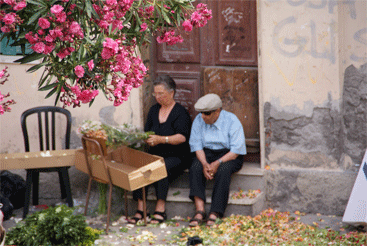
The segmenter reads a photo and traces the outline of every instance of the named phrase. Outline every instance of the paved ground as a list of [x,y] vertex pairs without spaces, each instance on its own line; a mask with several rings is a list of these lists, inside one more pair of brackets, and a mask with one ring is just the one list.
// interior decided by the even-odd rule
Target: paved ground
[[[126,223],[125,216],[114,215],[112,218],[113,222],[111,222],[109,233],[108,235],[102,235],[95,243],[95,245],[105,246],[114,245],[167,245],[173,235],[177,235],[183,226],[188,226],[188,222],[183,220],[182,218],[177,217],[175,222],[171,221],[157,226],[148,225],[148,226],[141,225],[137,226],[132,226]],[[295,215],[294,217],[300,217],[300,221],[309,224],[318,223],[319,227],[340,231],[343,233],[356,229],[354,228],[346,227],[346,225],[342,223],[342,217],[338,216],[331,216],[316,214]],[[105,228],[106,216],[99,216],[89,215],[87,218],[87,222],[91,227],[101,229]],[[4,222],[3,225],[7,231],[14,226],[15,226],[17,221],[21,220],[22,214],[22,209],[14,210],[14,216],[9,220]],[[81,206],[75,210],[79,213],[84,213],[83,202],[74,199],[75,204]],[[31,212],[38,210],[35,207],[31,208]],[[154,243],[150,244],[149,239],[154,239]]]

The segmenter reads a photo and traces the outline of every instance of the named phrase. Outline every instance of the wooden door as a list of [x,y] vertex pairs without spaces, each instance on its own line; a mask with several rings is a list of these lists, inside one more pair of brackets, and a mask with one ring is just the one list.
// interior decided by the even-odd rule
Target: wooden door
[[225,110],[235,113],[243,124],[248,147],[254,147],[254,151],[258,151],[259,141],[258,77],[257,72],[257,45],[256,22],[256,0],[211,0],[209,1],[196,1],[208,4],[208,8],[212,9],[213,17],[204,28],[195,29],[192,33],[187,34],[183,32],[184,42],[173,46],[153,42],[150,59],[151,65],[151,70],[153,77],[163,74],[168,74],[175,79],[177,86],[176,101],[186,107],[193,119],[197,114],[194,109],[195,102],[202,96],[208,93],[216,93],[222,98]]

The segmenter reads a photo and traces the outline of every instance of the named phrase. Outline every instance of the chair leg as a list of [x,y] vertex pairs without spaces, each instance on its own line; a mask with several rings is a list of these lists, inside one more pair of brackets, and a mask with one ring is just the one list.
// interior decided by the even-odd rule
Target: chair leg
[[125,204],[125,214],[127,220],[128,217],[128,205],[127,194],[127,190],[124,190],[124,194]]
[[58,171],[59,180],[61,193],[61,199],[65,199],[67,196],[66,192],[64,179],[63,176],[63,170],[59,170],[61,171]]
[[146,191],[145,187],[142,188],[143,194],[143,206],[144,222],[145,227],[147,224],[147,213],[146,198]]
[[60,185],[63,184],[61,189],[61,193],[63,193],[63,188],[66,195],[66,199],[69,207],[73,207],[73,203],[71,190],[69,177],[68,173],[68,169],[65,167],[60,171],[59,172],[59,176],[61,171],[61,174]]
[[27,170],[26,181],[26,187],[25,198],[23,212],[23,219],[26,218],[27,215],[29,211],[29,205],[31,196],[32,186],[32,171]]
[[33,202],[32,200],[33,205],[38,205],[39,203],[39,172],[37,171],[31,171],[32,173],[32,184],[33,190],[32,188]]
[[93,179],[91,177],[89,178],[88,187],[86,201],[84,215],[85,217],[87,214],[87,209],[88,207],[90,194],[92,181]]
[[113,185],[111,184],[109,184],[110,188],[109,189],[109,196],[107,213],[107,217],[106,232],[108,235],[108,232],[110,221],[111,206],[112,200],[112,191]]

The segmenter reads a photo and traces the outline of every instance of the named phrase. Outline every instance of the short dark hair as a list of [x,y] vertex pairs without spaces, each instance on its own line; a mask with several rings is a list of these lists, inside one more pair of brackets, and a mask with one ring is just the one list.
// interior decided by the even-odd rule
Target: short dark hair
[[176,84],[172,77],[171,77],[168,75],[159,75],[154,81],[153,85],[154,87],[158,85],[162,85],[164,86],[166,90],[173,90],[175,95],[176,91]]

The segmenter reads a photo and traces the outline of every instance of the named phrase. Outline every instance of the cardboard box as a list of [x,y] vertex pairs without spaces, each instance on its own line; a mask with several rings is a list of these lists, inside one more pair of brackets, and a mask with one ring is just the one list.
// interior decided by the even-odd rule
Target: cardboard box
[[[106,165],[111,177],[112,184],[120,187],[126,190],[132,191],[146,186],[167,177],[167,173],[163,157],[156,156],[140,151],[123,146],[109,153],[105,157]],[[91,171],[93,177],[106,182],[109,180],[103,163],[103,156],[89,155],[89,161],[91,165]],[[78,150],[75,154],[75,167],[79,170],[89,175],[87,164],[85,157],[84,150]]]
[[78,150],[73,149],[71,150],[62,150],[44,151],[34,152],[16,153],[0,154],[0,170],[22,169],[41,168],[58,167],[69,166],[73,166],[75,161],[75,152]]

